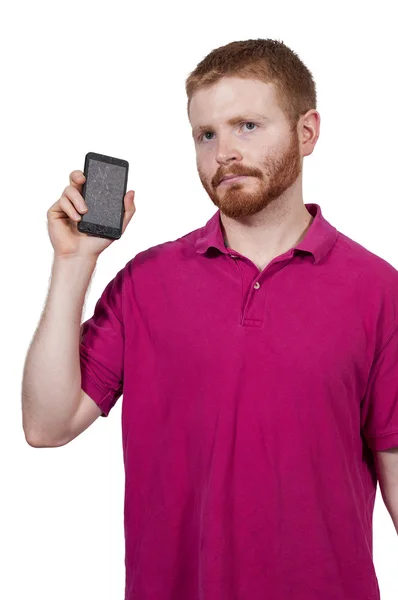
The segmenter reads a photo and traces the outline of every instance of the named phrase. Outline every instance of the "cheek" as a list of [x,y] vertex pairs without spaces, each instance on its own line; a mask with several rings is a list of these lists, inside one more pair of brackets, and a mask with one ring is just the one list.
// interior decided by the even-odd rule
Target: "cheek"
[[[200,160],[197,157],[196,163],[197,169],[200,176],[203,181],[203,179],[207,180],[212,178],[214,174],[211,167],[212,161],[208,158],[210,157],[205,158],[201,157]],[[217,169],[217,163],[214,168]]]

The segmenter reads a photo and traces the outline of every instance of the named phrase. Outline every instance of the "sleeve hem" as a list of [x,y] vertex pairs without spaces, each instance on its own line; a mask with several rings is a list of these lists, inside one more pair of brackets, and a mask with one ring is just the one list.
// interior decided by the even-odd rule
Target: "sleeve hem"
[[375,451],[387,450],[391,448],[398,447],[398,431],[388,433],[377,436],[367,436],[366,439],[370,448]]
[[81,387],[90,397],[97,405],[102,411],[101,417],[107,417],[109,413],[109,408],[107,408],[106,400],[113,394],[112,390],[111,390],[105,394],[98,387],[94,382],[89,375],[87,371],[81,368]]

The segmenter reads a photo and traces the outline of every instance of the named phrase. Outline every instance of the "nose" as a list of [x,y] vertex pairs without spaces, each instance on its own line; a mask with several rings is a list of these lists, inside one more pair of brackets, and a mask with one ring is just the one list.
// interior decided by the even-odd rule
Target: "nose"
[[242,158],[241,154],[237,148],[236,148],[234,140],[229,137],[223,137],[219,136],[216,151],[216,159],[219,164],[227,165],[232,161],[241,160]]

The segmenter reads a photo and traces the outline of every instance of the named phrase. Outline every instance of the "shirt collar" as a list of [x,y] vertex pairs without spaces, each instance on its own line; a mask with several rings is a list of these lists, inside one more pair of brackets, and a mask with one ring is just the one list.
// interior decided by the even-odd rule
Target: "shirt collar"
[[[320,205],[313,203],[304,204],[308,211],[314,218],[303,239],[294,247],[296,251],[309,252],[314,256],[314,264],[318,263],[327,253],[334,244],[338,234],[337,228],[333,226],[323,217]],[[224,254],[230,253],[225,244],[221,227],[220,210],[218,210],[209,220],[202,229],[200,235],[196,241],[195,246],[197,253],[204,254],[210,247],[214,247]]]

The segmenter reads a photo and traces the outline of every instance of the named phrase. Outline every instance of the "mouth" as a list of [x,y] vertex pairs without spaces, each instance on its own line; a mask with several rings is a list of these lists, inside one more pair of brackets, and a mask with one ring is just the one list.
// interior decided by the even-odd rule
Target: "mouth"
[[247,177],[246,175],[241,175],[243,176],[235,176],[226,178],[221,181],[219,185],[224,184],[236,181],[243,179]]

